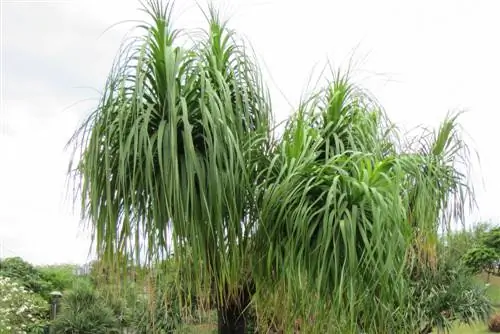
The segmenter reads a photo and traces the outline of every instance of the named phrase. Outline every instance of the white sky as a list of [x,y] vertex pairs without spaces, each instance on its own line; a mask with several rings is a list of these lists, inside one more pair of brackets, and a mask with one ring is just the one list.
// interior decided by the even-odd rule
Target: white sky
[[[500,221],[500,176],[496,169],[500,161],[496,146],[500,141],[500,131],[496,130],[498,111],[495,96],[499,94],[500,52],[498,42],[500,1],[496,0],[383,1],[279,0],[227,0],[217,6],[231,17],[231,25],[251,41],[266,71],[274,79],[268,81],[274,98],[276,116],[282,120],[291,110],[279,90],[296,106],[314,66],[324,64],[328,57],[335,65],[346,65],[353,53],[357,71],[356,82],[370,90],[385,107],[393,120],[408,127],[420,124],[436,125],[449,110],[464,109],[470,111],[460,119],[473,140],[481,158],[481,174],[485,184],[476,183],[479,211],[469,216],[469,223],[479,219]],[[35,263],[84,262],[87,258],[89,240],[79,227],[78,214],[72,210],[65,185],[69,154],[64,151],[64,146],[81,118],[94,104],[120,43],[130,24],[116,27],[101,35],[107,28],[119,21],[142,18],[137,0],[87,0],[45,1],[1,0],[2,56],[0,130],[0,234],[0,256],[20,256]],[[178,0],[177,27],[204,27],[204,21],[192,0]],[[84,99],[95,99],[74,105]]]

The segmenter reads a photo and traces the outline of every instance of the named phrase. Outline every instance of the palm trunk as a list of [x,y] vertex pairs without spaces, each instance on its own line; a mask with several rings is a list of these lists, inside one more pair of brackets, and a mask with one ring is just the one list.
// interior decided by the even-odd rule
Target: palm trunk
[[222,306],[218,309],[218,334],[246,334],[246,322],[245,318],[243,314],[246,305],[242,305],[238,303],[233,302]]
[[247,316],[246,312],[250,303],[255,290],[253,283],[251,283],[240,290],[239,296],[226,300],[222,304],[218,306],[218,334],[246,334],[248,329]]

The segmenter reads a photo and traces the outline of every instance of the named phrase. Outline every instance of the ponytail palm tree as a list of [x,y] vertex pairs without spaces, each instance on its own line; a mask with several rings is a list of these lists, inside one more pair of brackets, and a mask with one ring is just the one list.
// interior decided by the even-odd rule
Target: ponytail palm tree
[[[390,147],[390,128],[385,126],[385,117],[380,107],[364,92],[348,82],[347,76],[334,75],[334,79],[303,103],[288,124],[283,137],[275,147],[272,160],[260,189],[260,224],[256,239],[265,251],[256,271],[262,285],[273,286],[276,291],[288,291],[286,298],[270,299],[267,291],[257,298],[257,304],[277,303],[268,308],[291,310],[288,314],[279,314],[281,325],[290,324],[293,318],[313,315],[314,321],[301,325],[305,332],[338,332],[353,333],[360,329],[369,332],[394,332],[401,324],[396,312],[407,297],[405,255],[411,236],[409,224],[404,224],[406,212],[401,200],[403,173],[397,156],[387,154]],[[266,276],[264,272],[274,272]]]
[[207,13],[208,29],[204,34],[190,35],[182,41],[182,31],[172,28],[170,18],[172,7],[152,0],[144,7],[153,22],[141,25],[144,34],[130,43],[121,54],[110,75],[98,106],[72,139],[82,149],[77,168],[77,176],[81,181],[81,198],[85,217],[92,223],[94,239],[99,255],[110,258],[117,253],[135,253],[137,259],[141,249],[147,260],[155,261],[167,253],[172,242],[175,256],[184,262],[202,263],[192,267],[192,289],[199,289],[203,286],[214,286],[223,326],[241,326],[226,319],[228,310],[236,309],[241,288],[246,282],[246,256],[249,252],[249,235],[255,221],[253,198],[254,175],[267,140],[270,111],[268,97],[252,57],[241,41],[219,19],[214,8]]
[[172,249],[183,270],[177,284],[201,295],[209,294],[219,311],[219,333],[244,333],[246,325],[243,313],[251,304],[262,329],[271,326],[291,331],[296,319],[301,319],[300,328],[307,333],[355,333],[360,330],[369,333],[415,332],[419,330],[420,321],[407,322],[412,305],[410,264],[417,258],[425,266],[432,259],[438,225],[447,212],[461,214],[469,190],[465,175],[457,170],[456,159],[466,148],[455,130],[455,118],[448,119],[430,142],[427,135],[419,138],[420,146],[404,145],[378,104],[365,92],[350,83],[347,76],[335,73],[332,80],[301,103],[297,111],[289,120],[281,137],[273,136],[270,103],[259,69],[245,44],[221,21],[213,7],[206,14],[208,30],[194,35],[172,28],[170,16],[172,8],[154,0],[144,6],[152,22],[141,24],[142,35],[129,43],[121,52],[110,74],[98,105],[72,139],[78,151],[74,172],[79,184],[84,218],[90,222],[98,255],[108,260],[118,253],[153,262],[159,261]]
[[474,205],[474,189],[468,178],[470,163],[469,149],[461,134],[457,119],[460,114],[448,115],[435,132],[426,129],[407,143],[401,156],[406,175],[405,183],[407,203],[407,219],[413,231],[413,248],[419,266],[429,266],[435,269],[437,257],[437,245],[439,229],[447,231],[452,223],[464,223],[465,209]]

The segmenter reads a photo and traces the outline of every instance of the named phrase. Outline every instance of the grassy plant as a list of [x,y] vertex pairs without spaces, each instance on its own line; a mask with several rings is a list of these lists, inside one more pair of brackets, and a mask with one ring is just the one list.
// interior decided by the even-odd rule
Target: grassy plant
[[114,316],[113,311],[106,303],[98,291],[88,282],[82,280],[75,283],[71,291],[69,291],[64,295],[60,312],[55,320],[52,324],[55,333],[62,334],[84,334],[89,333],[102,334],[119,333],[119,324],[116,317]]

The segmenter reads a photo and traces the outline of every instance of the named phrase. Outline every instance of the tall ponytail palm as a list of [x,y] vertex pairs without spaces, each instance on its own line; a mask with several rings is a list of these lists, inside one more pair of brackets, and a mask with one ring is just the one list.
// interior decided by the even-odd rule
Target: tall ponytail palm
[[158,1],[150,0],[144,7],[152,22],[141,25],[144,34],[125,47],[108,78],[100,103],[72,140],[82,149],[76,172],[81,184],[81,195],[84,217],[92,223],[95,244],[100,255],[111,258],[117,252],[133,254],[138,258],[145,255],[147,260],[157,260],[173,246],[175,256],[185,263],[189,261],[202,265],[191,266],[191,289],[199,289],[203,286],[215,286],[217,303],[223,312],[236,302],[246,281],[247,259],[250,232],[256,219],[253,211],[254,175],[267,140],[270,111],[267,95],[252,57],[242,42],[221,22],[213,8],[207,13],[208,29],[204,34],[189,35],[182,40],[182,32],[171,27],[171,8]]

